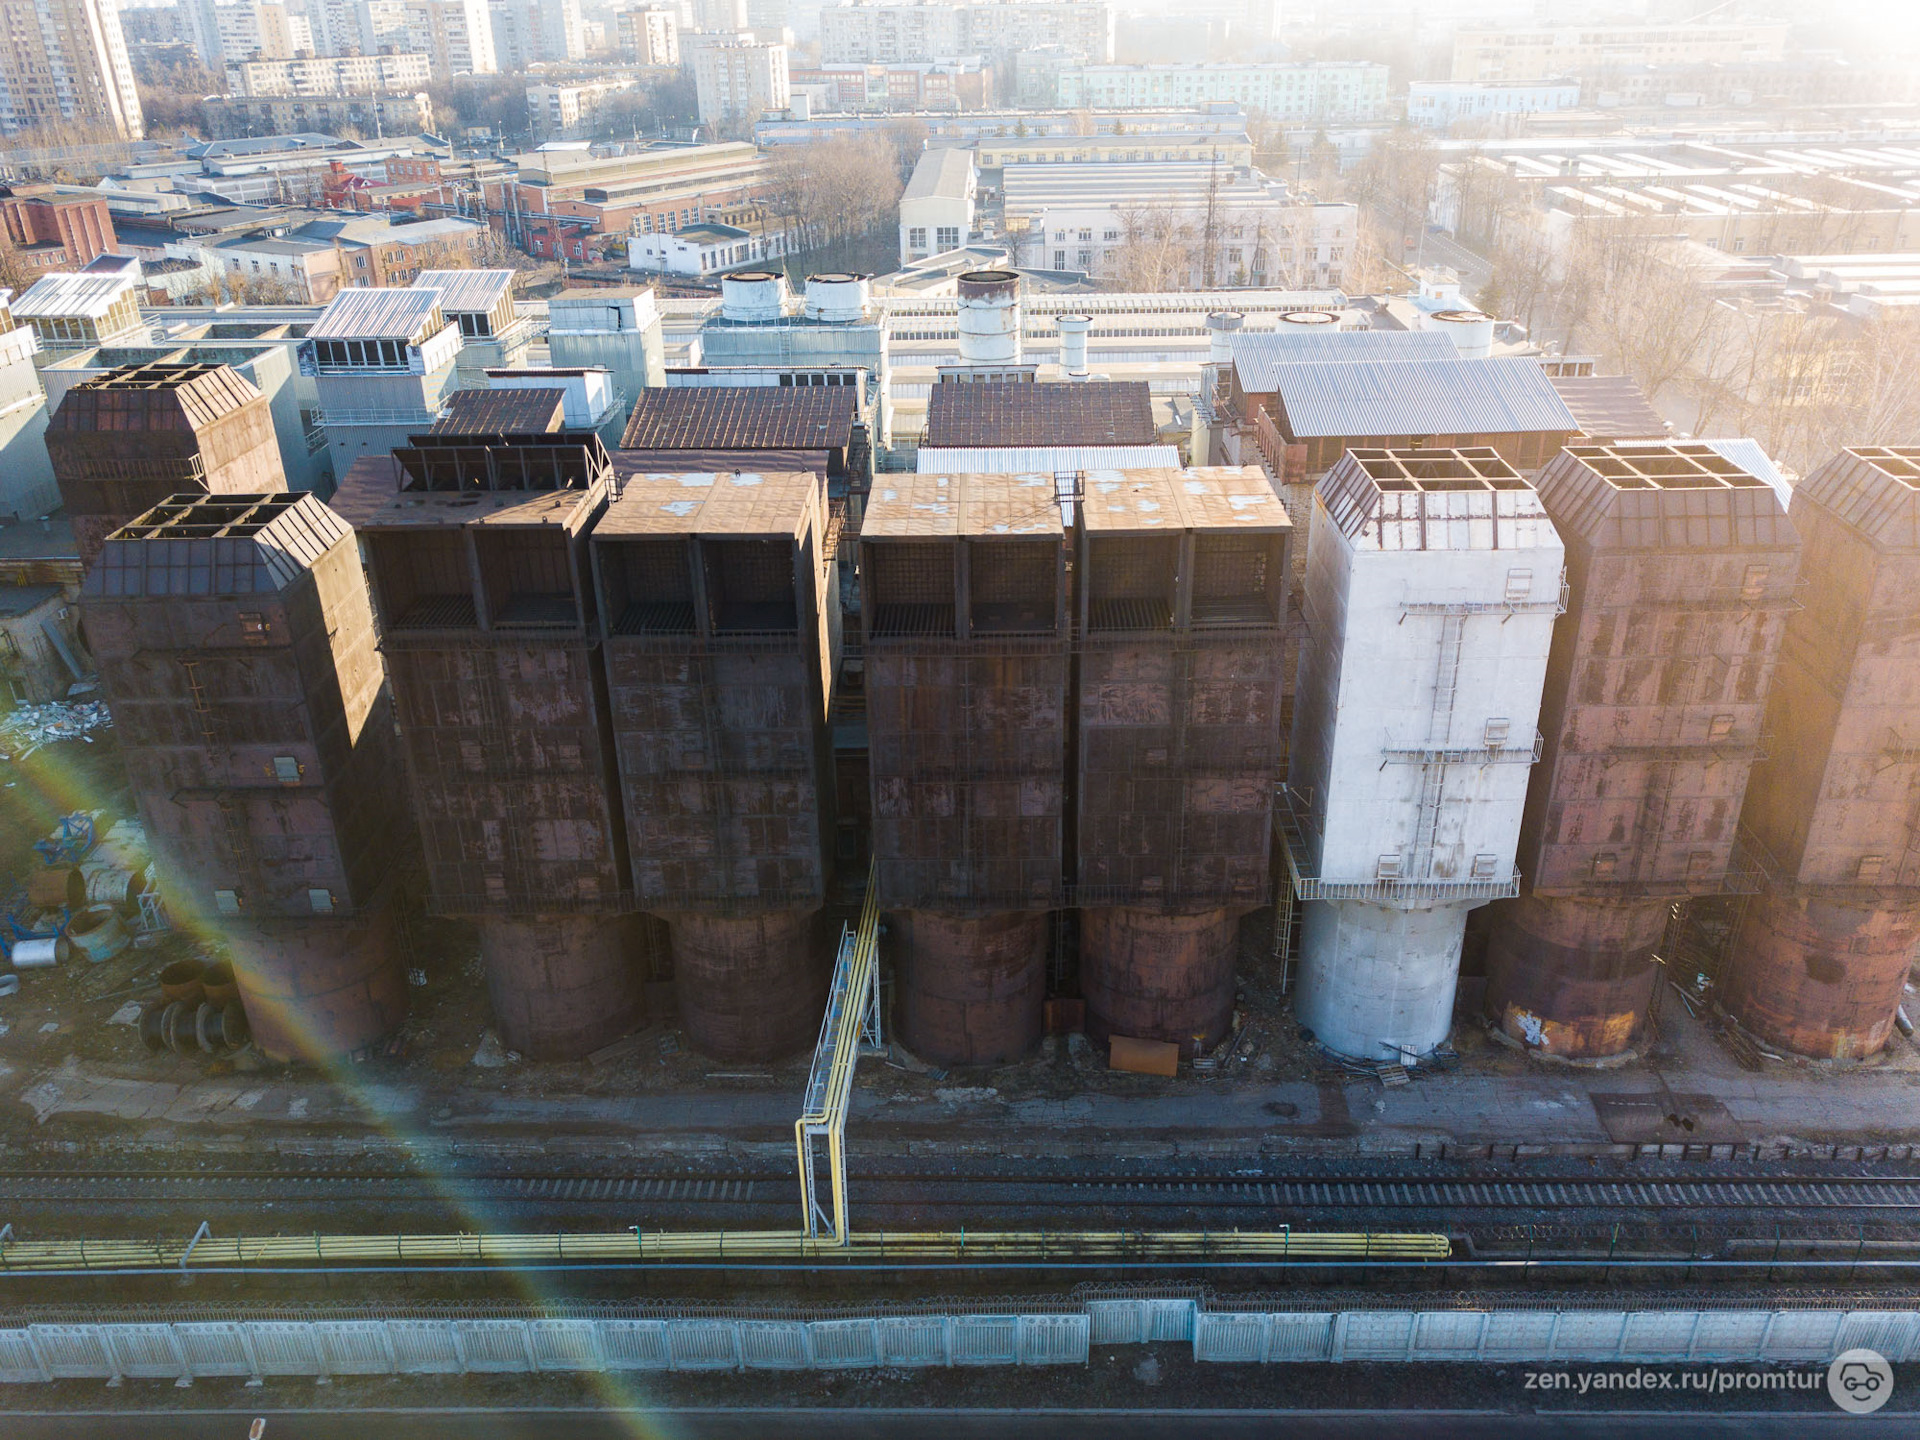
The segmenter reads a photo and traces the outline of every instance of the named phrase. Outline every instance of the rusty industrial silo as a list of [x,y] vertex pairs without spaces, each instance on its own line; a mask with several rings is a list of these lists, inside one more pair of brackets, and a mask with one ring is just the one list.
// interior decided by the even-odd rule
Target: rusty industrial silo
[[816,932],[828,874],[826,839],[832,832],[831,738],[825,717],[839,638],[837,567],[826,548],[824,503],[818,478],[810,472],[624,474],[619,497],[597,523],[591,544],[636,904],[671,923],[677,1010],[694,1046],[717,1059],[778,1059],[811,1043],[819,1028],[828,978],[827,952]]
[[1284,761],[1280,729],[1282,634],[1292,526],[1270,483],[1257,468],[1093,472],[1077,510],[1077,592],[1080,635],[1074,888],[1081,919],[1080,976],[1088,1033],[1103,1041],[1115,1034],[1178,1044],[1188,1056],[1217,1044],[1232,1027],[1239,918],[1269,900],[1273,794]]
[[394,878],[412,848],[401,761],[357,549],[346,523],[311,495],[178,496],[108,536],[82,596],[87,628],[170,910],[228,944],[255,1045],[271,1059],[328,1060],[365,1050],[399,1024],[407,1009],[405,973],[395,927]]
[[54,472],[83,564],[92,565],[107,534],[170,497],[190,495],[258,495],[287,489],[269,401],[250,381],[225,364],[151,364],[123,367],[72,386],[51,415],[45,439]]
[[901,474],[876,483],[862,524],[860,576],[873,813],[872,838],[881,907],[891,913],[896,963],[895,1026],[909,1048],[939,1064],[986,1064],[1017,1058],[1039,1041],[1046,987],[1047,913],[1061,904],[1069,665],[1064,528],[1052,476]]
[[1877,1053],[1889,1037],[1920,931],[1920,627],[1920,447],[1861,447],[1844,451],[1796,485],[1789,513],[1803,543],[1804,605],[1787,619],[1785,647],[1768,706],[1769,755],[1755,768],[1742,817],[1768,872],[1765,889],[1748,903],[1723,978],[1723,1003],[1743,1027],[1767,1042],[1816,1058],[1859,1058]]
[[332,505],[350,520],[364,545],[425,854],[430,909],[475,920],[494,1018],[505,1045],[534,1059],[578,1059],[632,1029],[644,1017],[643,918],[635,908],[612,757],[613,741],[587,544],[588,533],[609,502],[611,459],[595,435],[559,432],[561,392],[530,390],[496,393],[491,415],[465,417],[473,432],[421,434],[392,454],[357,460]]
[[1535,486],[1567,548],[1568,612],[1556,626],[1541,717],[1542,753],[1530,786],[1519,854],[1526,892],[1491,908],[1488,925],[1486,1012],[1510,1038],[1535,1051],[1568,1058],[1602,1058],[1626,1052],[1638,1038],[1660,968],[1653,960],[1675,903],[1748,884],[1734,855],[1740,810],[1764,731],[1762,721],[1799,570],[1799,543],[1782,484],[1752,443],[1572,445],[1541,470]]

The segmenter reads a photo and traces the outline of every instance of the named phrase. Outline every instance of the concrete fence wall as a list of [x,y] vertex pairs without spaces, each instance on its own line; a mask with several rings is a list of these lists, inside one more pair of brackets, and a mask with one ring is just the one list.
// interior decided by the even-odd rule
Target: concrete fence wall
[[1845,1350],[1869,1347],[1895,1362],[1920,1358],[1920,1316],[1911,1312],[1814,1310],[1634,1311],[1499,1310],[1495,1311],[1363,1311],[1312,1313],[1199,1313],[1192,1334],[1196,1360],[1226,1363],[1381,1361],[1449,1362],[1826,1363]]
[[899,1316],[811,1321],[712,1319],[420,1319],[39,1324],[0,1330],[0,1384],[72,1379],[193,1381],[200,1378],[307,1376],[525,1373],[563,1371],[668,1371],[1078,1364],[1089,1357],[1089,1320],[1087,1314]]
[[805,1321],[716,1318],[654,1318],[219,1320],[44,1324],[0,1329],[0,1384],[72,1379],[193,1381],[197,1379],[391,1375],[630,1371],[713,1371],[1084,1364],[1093,1345],[1190,1343],[1197,1361],[1220,1363],[1385,1361],[1426,1362],[1826,1363],[1845,1350],[1869,1347],[1895,1362],[1920,1359],[1920,1314],[1902,1311],[1782,1310],[1584,1310],[1207,1312],[1190,1299],[1107,1299],[1088,1301],[1082,1313],[896,1316]]

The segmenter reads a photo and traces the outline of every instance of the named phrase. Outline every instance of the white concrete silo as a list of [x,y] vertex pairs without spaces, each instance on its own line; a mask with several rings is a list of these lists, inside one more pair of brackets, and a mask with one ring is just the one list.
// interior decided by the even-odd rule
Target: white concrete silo
[[1424,1056],[1449,1035],[1467,911],[1516,892],[1515,861],[1554,620],[1560,609],[1563,546],[1534,489],[1492,451],[1350,451],[1316,486],[1304,603],[1315,624],[1302,656],[1288,785],[1297,894],[1305,903],[1296,1016],[1329,1050],[1370,1060]]

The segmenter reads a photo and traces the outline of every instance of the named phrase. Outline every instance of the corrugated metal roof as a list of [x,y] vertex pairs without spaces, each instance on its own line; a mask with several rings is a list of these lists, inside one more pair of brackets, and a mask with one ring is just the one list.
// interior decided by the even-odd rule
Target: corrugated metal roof
[[637,473],[624,477],[621,494],[595,524],[595,540],[658,535],[715,535],[796,536],[818,510],[819,479],[810,472],[742,472],[724,473]]
[[1275,387],[1284,428],[1293,438],[1512,434],[1537,432],[1572,434],[1580,427],[1537,361],[1525,358],[1457,359],[1302,363],[1276,366]]
[[285,590],[333,546],[352,535],[345,521],[309,493],[284,493],[275,495],[175,496],[110,535],[85,583],[84,594],[105,599],[268,594]]
[[636,400],[621,446],[625,450],[705,450],[829,449],[849,444],[859,396],[855,387],[714,387],[643,389]]
[[925,443],[936,448],[1002,448],[1115,446],[1143,446],[1159,444],[1158,428],[1153,419],[1151,388],[1147,381],[1062,383],[1058,382],[946,382],[934,385],[929,394]]
[[1042,473],[1049,476],[1066,471],[1117,470],[1179,468],[1180,460],[1178,448],[1168,445],[1102,447],[950,448],[920,448],[916,468],[921,473]]
[[514,434],[551,433],[563,429],[565,391],[556,387],[495,390],[457,390],[447,396],[448,411],[430,427],[428,434],[471,437]]
[[1241,332],[1231,335],[1232,361],[1243,391],[1265,394],[1276,389],[1276,368],[1282,364],[1310,362],[1346,362],[1389,359],[1458,359],[1458,349],[1446,334],[1433,331],[1340,331],[1330,326],[1283,325],[1273,332]]
[[1702,442],[1666,445],[1575,445],[1561,451],[1539,472],[1535,485],[1560,531],[1570,542],[1578,538],[1598,549],[1709,551],[1798,548],[1798,535],[1788,516],[1785,496],[1770,482],[1745,470]]
[[1578,421],[1582,434],[1597,440],[1638,439],[1665,440],[1669,433],[1665,422],[1633,379],[1623,376],[1550,376],[1552,385]]
[[442,312],[483,313],[491,311],[511,288],[514,272],[509,269],[462,269],[458,270],[430,270],[421,272],[414,282],[415,288],[438,289],[441,293]]
[[409,339],[431,319],[441,300],[438,289],[406,288],[350,288],[340,291],[314,323],[308,334],[311,339]]
[[105,314],[114,301],[133,287],[134,281],[131,275],[99,275],[57,274],[42,277],[10,305],[15,318],[58,317],[97,317]]
[[1858,447],[1844,450],[1813,471],[1795,489],[1792,514],[1805,504],[1819,504],[1887,550],[1920,550],[1920,447]]
[[1065,530],[1051,475],[967,474],[886,474],[876,476],[862,520],[861,535],[864,540],[952,538],[964,536],[1062,539]]
[[1775,490],[1784,506],[1790,506],[1793,489],[1792,482],[1765,451],[1758,441],[1748,438],[1709,439],[1699,441],[1715,453],[1739,466],[1745,472],[1765,481]]

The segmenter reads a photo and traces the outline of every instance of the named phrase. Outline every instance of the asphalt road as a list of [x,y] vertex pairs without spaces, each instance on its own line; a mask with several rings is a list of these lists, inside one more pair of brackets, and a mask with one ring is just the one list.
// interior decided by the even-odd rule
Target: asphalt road
[[712,1440],[814,1440],[972,1440],[1147,1440],[1151,1437],[1314,1440],[1373,1440],[1388,1433],[1400,1440],[1542,1440],[1548,1436],[1579,1440],[1667,1440],[1671,1437],[1739,1437],[1743,1440],[1792,1440],[1796,1437],[1914,1435],[1913,1414],[1873,1417],[1723,1411],[1693,1414],[1599,1413],[1547,1415],[1465,1411],[1453,1413],[1075,1409],[965,1410],[925,1408],[855,1409],[752,1408],[632,1411],[568,1409],[365,1410],[347,1414],[297,1410],[107,1411],[53,1415],[0,1411],[0,1427],[11,1440],[123,1440],[248,1440],[254,1420],[264,1421],[259,1440]]
[[1492,267],[1486,260],[1448,236],[1428,231],[1419,252],[1427,265],[1441,265],[1453,269],[1459,274],[1464,291],[1470,296],[1482,289],[1491,277]]

